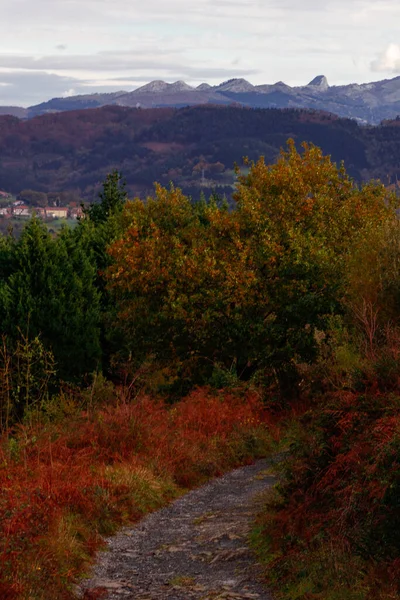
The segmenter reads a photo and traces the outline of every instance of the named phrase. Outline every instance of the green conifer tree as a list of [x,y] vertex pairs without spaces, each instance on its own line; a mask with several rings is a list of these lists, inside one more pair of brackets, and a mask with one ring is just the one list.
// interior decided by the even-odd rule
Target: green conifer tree
[[95,288],[95,270],[83,247],[79,245],[71,232],[66,229],[57,239],[53,240],[43,225],[34,217],[23,231],[20,240],[14,244],[12,255],[12,272],[5,281],[3,295],[7,299],[3,329],[9,336],[14,337],[19,328],[29,338],[40,336],[47,349],[51,349],[54,355],[59,376],[69,380],[77,380],[86,373],[94,370],[97,366],[100,356],[99,332],[100,306],[99,292]]

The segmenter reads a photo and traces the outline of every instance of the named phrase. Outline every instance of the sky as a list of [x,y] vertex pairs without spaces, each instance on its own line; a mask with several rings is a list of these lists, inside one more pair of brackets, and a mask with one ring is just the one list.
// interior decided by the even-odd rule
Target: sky
[[325,75],[331,85],[369,82],[400,75],[400,0],[34,0],[0,0],[0,105],[28,106],[56,97],[105,91],[132,90],[152,80],[159,79],[169,82],[183,80],[192,85],[207,82],[214,85],[231,78],[242,77],[254,84],[272,83],[281,80],[290,85],[305,85],[317,75]]

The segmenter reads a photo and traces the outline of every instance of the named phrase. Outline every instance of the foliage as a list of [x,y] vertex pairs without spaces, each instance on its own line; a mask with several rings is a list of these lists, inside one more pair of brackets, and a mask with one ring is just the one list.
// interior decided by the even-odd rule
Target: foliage
[[[272,166],[261,159],[236,174],[235,209],[230,211],[217,192],[195,204],[177,188],[157,185],[155,197],[129,202],[118,170],[106,177],[98,204],[91,205],[74,231],[65,228],[54,240],[36,218],[30,221],[17,241],[12,235],[0,239],[0,310],[2,341],[0,352],[0,415],[3,434],[0,455],[0,516],[6,524],[0,552],[0,594],[44,599],[44,584],[55,598],[69,597],[68,585],[100,542],[97,534],[110,532],[119,524],[163,503],[167,498],[265,450],[265,422],[273,423],[261,408],[261,398],[278,413],[282,406],[294,407],[290,446],[278,491],[261,519],[258,541],[284,597],[364,600],[370,597],[398,597],[400,540],[398,535],[400,330],[398,319],[400,239],[395,197],[377,182],[357,187],[345,171],[310,143],[299,151],[292,140]],[[152,112],[138,129],[137,143],[158,144],[160,132],[180,144],[189,143],[191,133],[182,126],[193,114],[187,109],[158,122]],[[169,402],[190,392],[187,398],[171,408],[138,392],[143,376],[149,389],[163,392]],[[187,159],[190,175],[212,163],[205,152]],[[242,109],[236,128],[242,130],[263,122],[261,111],[249,120]],[[86,121],[75,115],[75,125],[93,137],[91,117]],[[118,109],[110,108],[117,136],[121,134]],[[79,393],[71,385],[91,378],[92,385]],[[197,125],[213,112],[199,110]],[[195,388],[207,382],[218,392]],[[294,115],[287,113],[285,124],[292,127]],[[255,394],[254,381],[263,384]],[[228,121],[237,113],[227,110]]]
[[121,175],[117,170],[114,170],[108,175],[103,183],[103,189],[99,194],[100,202],[91,204],[88,209],[84,209],[84,215],[92,221],[95,225],[106,222],[110,217],[122,211],[123,206],[127,198],[126,184]]
[[114,326],[115,316],[114,298],[106,288],[104,274],[107,268],[111,263],[111,259],[107,251],[108,246],[121,235],[121,214],[127,198],[127,193],[122,175],[115,170],[107,176],[103,184],[103,188],[99,195],[100,202],[90,205],[88,209],[84,209],[84,218],[80,220],[79,226],[74,233],[75,243],[83,248],[85,252],[90,258],[96,273],[94,283],[99,296],[100,308],[100,317],[99,321],[102,356],[99,365],[106,373],[110,373],[110,358],[112,353],[121,342]]
[[149,198],[145,205],[140,202],[128,203],[124,217],[126,223],[124,236],[113,245],[110,252],[114,262],[109,272],[110,286],[116,295],[119,309],[119,323],[129,344],[128,349],[141,361],[150,354],[161,360],[177,362],[182,365],[182,376],[193,377],[192,383],[210,373],[216,360],[227,366],[236,361],[238,352],[243,342],[244,325],[241,311],[234,309],[245,300],[244,295],[251,285],[252,274],[246,255],[242,254],[233,215],[211,203],[200,210],[194,207],[180,191],[172,188],[170,191],[157,187],[155,199]]
[[359,331],[365,345],[364,352],[370,359],[374,359],[385,342],[385,336],[389,323],[392,329],[398,325],[400,315],[398,310],[400,295],[400,224],[398,218],[395,216],[386,222],[382,228],[372,227],[366,230],[362,240],[359,240],[350,257],[347,264],[347,270],[349,283],[346,295],[346,303],[355,328]]
[[0,540],[0,593],[2,598],[65,599],[73,597],[72,586],[102,544],[101,535],[111,533],[122,524],[136,520],[144,514],[161,506],[191,487],[234,466],[248,462],[259,453],[264,453],[271,443],[271,435],[259,397],[254,394],[242,397],[225,394],[212,395],[208,390],[198,390],[172,409],[150,397],[142,397],[131,403],[118,403],[118,389],[114,389],[114,404],[98,405],[95,412],[82,412],[79,398],[63,398],[65,413],[50,421],[44,417],[28,426],[19,426],[14,437],[3,436],[0,446],[0,519],[3,525]]
[[399,417],[399,399],[397,395],[384,396],[374,393],[357,394],[348,392],[338,392],[326,397],[320,405],[313,404],[302,420],[292,439],[290,452],[283,466],[281,482],[275,495],[269,498],[265,511],[259,518],[259,529],[256,539],[260,554],[267,563],[270,581],[279,589],[278,597],[308,599],[316,596],[330,600],[344,598],[365,600],[374,597],[382,599],[400,597],[398,562],[400,544],[398,521],[398,491],[400,483],[398,463]]
[[352,244],[363,237],[365,230],[377,226],[392,214],[392,201],[382,186],[371,184],[357,190],[342,168],[338,169],[318,148],[305,145],[301,155],[291,142],[288,151],[283,153],[276,165],[269,167],[262,160],[252,165],[248,175],[239,177],[236,195],[237,209],[231,212],[211,201],[194,207],[179,190],[156,187],[156,197],[127,204],[123,217],[124,235],[109,248],[113,263],[108,272],[110,287],[117,297],[118,323],[128,342],[127,350],[137,356],[139,363],[149,356],[181,365],[181,374],[200,384],[208,380],[216,363],[230,371],[233,365],[239,377],[247,378],[257,370],[264,369],[278,378],[281,386],[292,387],[294,362],[311,361],[317,356],[316,330],[325,330],[328,315],[342,310],[347,256]]
[[[0,117],[0,177],[3,189],[18,193],[24,188],[50,194],[57,190],[69,191],[89,201],[95,197],[107,174],[117,167],[126,175],[130,195],[139,194],[143,197],[152,192],[154,180],[166,186],[171,180],[187,194],[197,199],[205,183],[207,192],[216,187],[230,198],[235,180],[232,165],[246,154],[254,161],[262,154],[268,163],[273,163],[289,136],[294,138],[299,147],[304,140],[319,146],[337,162],[344,160],[352,176],[361,182],[373,177],[395,182],[399,175],[397,160],[399,140],[398,122],[390,122],[380,127],[358,126],[355,121],[316,111],[267,109],[247,110],[240,107],[206,105],[197,107],[148,109],[139,111],[134,108],[110,106],[89,110],[54,113],[27,120],[19,120],[6,116]],[[202,173],[195,170],[203,161],[205,168],[205,176],[202,182]],[[225,171],[219,172],[221,165],[225,165]]]
[[50,378],[54,389],[57,379],[78,382],[100,367],[107,352],[104,329],[105,315],[111,304],[104,287],[102,273],[109,262],[106,247],[115,236],[117,215],[121,210],[126,194],[120,175],[115,170],[105,181],[100,203],[89,208],[86,217],[75,231],[64,228],[54,240],[38,219],[34,218],[26,225],[19,239],[15,240],[11,235],[0,238],[0,311],[3,339],[3,369],[7,383],[3,385],[2,418],[9,424],[15,419],[20,419],[29,406],[41,404],[43,394],[48,392],[47,379],[42,392],[37,393],[32,384],[22,386],[19,381],[22,373],[27,373],[27,381],[32,376],[29,359],[25,368],[21,355],[22,346],[26,349],[26,356],[33,352],[43,357],[53,356],[55,362],[49,370],[58,376]]
[[13,344],[3,334],[0,344],[0,431],[8,430],[17,419],[22,419],[23,416],[27,417],[34,410],[40,412],[48,398],[49,390],[55,374],[55,365],[53,355],[45,349],[41,341],[38,337],[30,340],[19,331],[19,336]]
[[322,341],[324,358],[307,375],[314,379],[309,388],[311,394],[308,408],[290,438],[290,452],[283,466],[277,493],[268,500],[264,513],[260,518],[255,544],[267,564],[271,583],[279,589],[278,596],[287,599],[321,597],[330,600],[345,598],[357,600],[399,598],[399,499],[400,471],[398,467],[400,422],[399,371],[398,363],[400,343],[398,312],[399,225],[397,219],[388,219],[378,226],[366,230],[363,237],[358,240],[347,260],[348,271],[345,304],[347,311],[340,321],[331,322],[333,336]]
[[80,378],[86,373],[95,369],[100,356],[99,337],[99,295],[94,286],[95,270],[81,245],[75,243],[73,233],[65,229],[56,240],[52,239],[44,227],[35,217],[27,225],[18,241],[10,240],[5,244],[6,252],[6,265],[4,269],[0,297],[4,299],[0,311],[3,313],[2,330],[10,339],[14,339],[18,328],[22,328],[24,335],[30,339],[40,336],[45,347],[53,353],[57,366],[58,373],[61,378]]

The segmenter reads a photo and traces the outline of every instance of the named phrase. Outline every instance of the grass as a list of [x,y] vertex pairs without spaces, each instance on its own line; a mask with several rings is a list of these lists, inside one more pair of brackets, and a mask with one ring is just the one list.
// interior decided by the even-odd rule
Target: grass
[[186,489],[199,485],[208,479],[267,452],[272,440],[272,429],[257,395],[249,394],[244,398],[230,394],[212,394],[206,390],[198,390],[172,408],[148,397],[143,397],[132,403],[100,407],[89,412],[76,410],[71,415],[71,400],[63,417],[61,407],[55,418],[45,420],[41,417],[27,426],[21,425],[3,436],[0,447],[0,521],[2,525],[0,540],[0,595],[1,599],[67,600],[73,597],[73,583],[87,570],[95,553],[102,545],[102,536],[113,533],[124,524],[133,522],[149,511],[155,510],[183,493]]

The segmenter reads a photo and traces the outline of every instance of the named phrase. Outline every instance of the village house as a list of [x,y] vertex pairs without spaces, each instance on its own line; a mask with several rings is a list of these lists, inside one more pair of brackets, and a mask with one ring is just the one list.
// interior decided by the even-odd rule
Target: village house
[[68,217],[68,208],[66,207],[57,207],[53,206],[55,207],[47,207],[45,210],[47,219],[48,218],[56,218],[63,219]]
[[82,217],[83,216],[83,212],[81,207],[75,207],[70,209],[70,217],[73,219],[77,219]]
[[[72,206],[53,206],[49,207],[35,206],[28,206],[22,200],[17,200],[8,206],[3,205],[0,209],[0,217],[4,218],[17,217],[30,217],[34,215],[44,220],[51,219],[65,219],[69,218],[76,219],[83,217],[82,207],[77,205],[77,203],[73,203]],[[0,198],[10,197],[4,192],[0,191]]]
[[31,215],[31,211],[29,207],[23,204],[20,204],[17,206],[14,204],[12,208],[12,213],[14,217],[30,217]]
[[46,209],[42,207],[35,206],[32,210],[33,210],[33,213],[40,217],[44,219],[46,218]]

